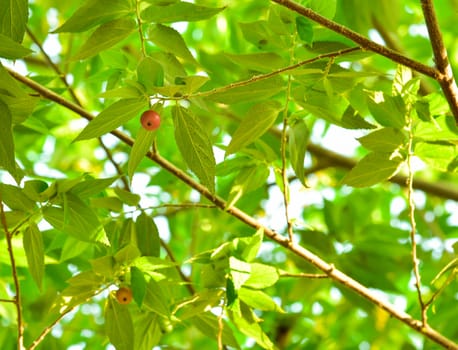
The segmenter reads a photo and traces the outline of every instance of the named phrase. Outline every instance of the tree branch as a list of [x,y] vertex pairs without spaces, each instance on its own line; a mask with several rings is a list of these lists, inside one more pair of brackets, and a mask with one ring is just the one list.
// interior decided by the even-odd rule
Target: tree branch
[[437,70],[412,59],[408,58],[401,54],[382,45],[378,44],[362,35],[319,14],[310,9],[290,0],[271,0],[274,2],[300,14],[314,21],[331,30],[348,38],[354,42],[359,44],[363,49],[377,53],[397,63],[404,65],[433,78],[436,79],[438,74]]
[[[395,51],[377,43],[346,27],[324,17],[310,9],[290,0],[270,0],[276,3],[300,14],[314,21],[331,30],[348,38],[354,42],[359,44],[362,48],[379,54],[397,63],[401,64],[427,76],[431,77],[438,81],[449,104],[450,109],[458,123],[458,92],[448,60],[443,44],[433,43],[433,49],[437,60],[439,56],[440,62],[436,62],[437,68],[430,67],[415,60],[409,58]],[[440,34],[430,0],[422,0],[422,5],[424,9],[426,22],[430,33],[431,41]]]
[[[383,300],[366,287],[361,284],[308,250],[301,246],[292,242],[287,238],[264,226],[257,220],[241,210],[235,207],[227,208],[224,200],[212,193],[204,186],[197,182],[189,175],[159,155],[159,153],[149,151],[146,156],[155,162],[165,170],[172,174],[198,192],[209,200],[219,208],[240,221],[255,229],[263,229],[266,236],[297,255],[323,272],[332,279],[342,285],[352,290],[361,296],[384,310],[411,328],[446,348],[458,350],[458,345],[429,326],[424,326],[422,322],[413,318],[408,314],[389,303]],[[36,91],[42,96],[71,110],[88,120],[94,120],[94,116],[79,106],[65,99],[59,95],[37,83],[13,71],[8,70],[12,76]],[[114,130],[110,133],[129,146],[133,146],[134,140],[130,137],[118,130]]]
[[4,231],[7,244],[7,248],[11,266],[15,292],[14,300],[8,300],[8,302],[12,302],[15,304],[17,316],[17,335],[18,339],[17,350],[24,350],[24,323],[22,313],[21,294],[21,290],[18,276],[17,271],[16,261],[14,256],[12,239],[13,235],[8,228],[8,226],[4,209],[3,201],[1,191],[0,194],[0,221]]
[[450,63],[449,62],[447,53],[439,26],[434,8],[431,0],[421,0],[422,9],[434,55],[437,69],[440,73],[437,79],[450,106],[452,113],[455,117],[456,122],[458,125],[458,88],[455,81]]

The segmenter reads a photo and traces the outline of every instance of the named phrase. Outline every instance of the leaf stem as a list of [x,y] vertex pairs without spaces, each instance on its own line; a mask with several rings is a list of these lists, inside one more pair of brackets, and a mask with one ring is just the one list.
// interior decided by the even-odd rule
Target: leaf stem
[[419,268],[419,262],[417,254],[416,230],[415,209],[415,203],[413,193],[413,185],[414,171],[412,167],[413,149],[413,141],[414,137],[412,129],[412,118],[409,112],[408,121],[409,138],[407,148],[408,148],[407,163],[408,172],[407,179],[407,191],[409,211],[409,218],[411,229],[410,233],[411,247],[411,253],[413,270],[415,282],[415,287],[417,292],[418,300],[421,310],[421,317],[423,325],[427,326],[427,309],[423,301],[421,289],[421,278]]
[[306,273],[296,273],[280,272],[280,277],[287,277],[300,278],[317,279],[321,279],[328,278],[330,277],[326,274],[322,274]]
[[[288,134],[288,112],[290,100],[291,92],[291,74],[288,74],[287,82],[287,86],[285,100],[285,106],[283,112],[283,124],[281,134],[281,164],[282,162],[281,170],[282,188],[284,207],[284,213],[286,221],[287,227],[287,233],[290,241],[293,242],[293,228],[292,223],[289,216],[289,205],[290,197],[289,184],[287,172],[287,160],[286,153]],[[294,60],[295,36],[293,36],[292,41],[290,52],[290,62],[291,64]]]
[[139,13],[141,0],[136,0],[136,10],[135,8],[136,13],[136,17],[138,26],[138,30],[140,38],[141,46],[141,50],[144,58],[145,57],[147,56],[145,44],[145,39],[143,31],[142,24],[143,24]]
[[241,81],[233,83],[220,87],[205,91],[184,95],[177,97],[169,97],[163,98],[169,100],[178,100],[189,99],[193,98],[209,96],[214,94],[224,92],[236,88],[248,85],[256,82],[261,81],[286,72],[293,70],[305,65],[310,64],[323,59],[328,58],[341,56],[347,54],[356,52],[362,49],[359,47],[353,47],[318,55],[310,59],[305,60],[289,66],[281,68],[265,74],[256,75],[246,80]]
[[34,350],[44,339],[51,331],[63,318],[66,315],[75,309],[79,304],[65,310],[50,324],[46,327],[32,343],[27,349],[28,350]]

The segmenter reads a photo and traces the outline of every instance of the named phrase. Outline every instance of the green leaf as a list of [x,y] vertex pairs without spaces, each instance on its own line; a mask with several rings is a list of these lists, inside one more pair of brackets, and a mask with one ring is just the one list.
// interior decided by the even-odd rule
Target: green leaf
[[[28,17],[28,0],[2,0],[0,3],[0,33],[8,37],[14,41],[18,43],[22,42],[26,28],[26,25]],[[3,39],[0,39],[3,46]]]
[[194,75],[196,76],[192,76],[180,77],[175,78],[175,82],[180,88],[180,92],[183,94],[190,94],[199,90],[201,86],[203,86],[208,80],[209,82],[209,78],[204,76]]
[[404,102],[401,96],[392,96],[386,95],[376,94],[372,97],[368,97],[367,101],[368,103],[368,107],[371,113],[375,120],[383,126],[396,128],[401,129],[405,126],[406,121],[405,118],[406,110]]
[[256,166],[246,167],[242,169],[235,179],[234,183],[232,186],[227,202],[226,208],[230,208],[244,195],[258,188],[264,184],[267,179],[269,175],[269,169],[266,164],[259,164]]
[[184,22],[198,21],[210,18],[221,11],[225,9],[225,7],[217,8],[213,8],[196,5],[188,2],[177,2],[166,6],[160,5],[151,5],[141,12],[141,18],[145,21],[157,23]]
[[143,304],[146,309],[156,313],[161,316],[167,318],[170,316],[170,313],[168,300],[170,299],[163,290],[160,284],[152,279],[150,279],[147,285],[145,298],[144,299]]
[[269,338],[263,331],[259,324],[254,321],[255,317],[251,309],[249,309],[245,305],[244,309],[247,309],[240,313],[236,312],[228,311],[230,317],[236,328],[246,335],[252,338],[262,347],[269,350],[274,350],[275,346]]
[[24,182],[23,192],[27,197],[33,201],[38,202],[44,201],[47,199],[42,193],[48,188],[48,184],[44,181],[40,180],[29,180]]
[[15,210],[20,210],[25,212],[29,212],[33,211],[36,207],[35,202],[26,196],[20,188],[12,185],[2,184],[0,186],[0,192],[2,196],[2,200],[10,209]]
[[0,167],[2,167],[6,170],[16,179],[17,173],[15,159],[15,150],[12,127],[12,118],[11,113],[7,105],[0,100],[0,125],[3,125],[0,129]]
[[134,320],[135,338],[135,345],[134,349],[139,350],[149,350],[153,348],[158,345],[160,340],[162,336],[162,333],[159,321],[160,316],[154,313],[150,312],[144,312],[137,314]]
[[378,127],[368,122],[363,118],[361,116],[351,105],[349,105],[344,112],[342,116],[341,122],[341,126],[347,129],[374,129]]
[[85,242],[75,238],[72,236],[67,236],[61,252],[60,257],[60,262],[64,262],[68,260],[76,257],[89,251],[94,247],[92,243]]
[[152,274],[156,273],[156,270],[162,269],[175,268],[178,264],[175,262],[169,261],[158,257],[146,256],[143,256],[136,258],[133,264],[145,273]]
[[129,158],[128,163],[128,175],[132,182],[135,171],[138,166],[147,153],[151,148],[157,133],[157,130],[149,131],[142,127],[140,127],[136,138],[133,146],[131,149]]
[[359,142],[366,148],[372,151],[377,152],[386,153],[390,153],[396,150],[406,142],[406,137],[401,130],[390,127],[386,127],[374,131],[369,134],[358,139]]
[[105,233],[102,226],[93,210],[90,208],[76,196],[70,194],[66,194],[67,199],[64,202],[64,207],[47,207],[43,208],[43,215],[45,220],[55,228],[61,231],[69,234],[80,240],[91,242],[97,242],[107,243]]
[[100,52],[109,48],[115,45],[130,35],[136,28],[136,23],[133,19],[127,18],[122,18],[120,19],[116,19],[101,25],[95,30],[72,59],[70,60],[82,60],[94,56]]
[[107,22],[113,19],[126,16],[132,12],[131,5],[131,1],[127,0],[88,0],[61,26],[54,31],[54,33],[69,32],[82,32],[100,24]]
[[45,268],[44,259],[44,245],[42,235],[37,226],[35,222],[30,222],[28,226],[24,232],[23,239],[23,244],[28,264],[28,268],[35,282],[41,291]]
[[250,289],[243,287],[239,289],[238,294],[239,298],[245,303],[252,308],[264,311],[269,311],[284,312],[281,307],[277,305],[273,299],[262,291]]
[[393,80],[392,89],[392,94],[394,95],[398,95],[402,96],[404,88],[409,81],[412,80],[412,70],[409,68],[403,65],[398,65],[397,68],[395,76]]
[[114,181],[118,179],[116,175],[115,177],[103,178],[98,179],[90,178],[89,177],[83,181],[76,184],[70,191],[73,194],[77,196],[82,199],[88,198],[100,193],[107,189]]
[[282,68],[285,64],[285,60],[279,55],[275,53],[269,52],[259,52],[261,53],[239,54],[225,54],[232,62],[247,69],[250,69],[258,71],[267,72],[277,69]]
[[259,263],[251,263],[251,273],[249,278],[244,284],[245,287],[249,287],[255,289],[263,289],[269,287],[273,285],[277,282],[279,278],[279,274],[277,269],[272,266]]
[[253,261],[256,257],[262,244],[264,232],[262,227],[257,230],[255,234],[249,237],[242,237],[234,239],[233,243],[235,251],[240,253],[240,255],[243,259],[245,261],[249,262]]
[[177,106],[172,109],[173,118],[175,129],[175,139],[181,154],[189,168],[195,173],[202,183],[214,194],[215,189],[214,181],[215,175],[215,161],[211,142],[200,120],[193,115],[189,110]]
[[299,38],[303,41],[308,45],[311,45],[313,42],[313,27],[312,22],[308,19],[302,16],[298,16],[297,18],[296,16],[296,27]]
[[234,133],[226,151],[226,156],[240,150],[244,147],[250,144],[263,135],[274,123],[278,115],[282,108],[282,105],[276,101],[266,101],[268,102],[259,103],[251,107]]
[[302,119],[297,121],[290,126],[288,135],[289,137],[288,142],[290,159],[291,165],[298,179],[299,179],[303,186],[307,186],[305,181],[304,170],[304,164],[305,156],[310,136],[310,132],[305,122]]
[[114,256],[115,261],[120,264],[125,265],[129,265],[133,263],[135,259],[141,256],[141,254],[139,250],[136,246],[131,243],[132,244],[128,244],[119,250]]
[[336,4],[337,0],[313,0],[308,2],[307,6],[311,8],[314,11],[325,17],[326,17],[330,19],[334,18],[336,11]]
[[[308,112],[312,113],[315,117],[324,119],[324,120],[342,127],[342,118],[348,106],[348,102],[342,96],[334,94],[332,95],[327,95],[324,93],[309,92],[311,93],[306,92],[305,101],[296,101],[301,104]],[[305,97],[301,96],[301,100]]]
[[229,257],[229,264],[231,280],[234,285],[236,291],[249,279],[251,270],[251,265],[234,257]]
[[181,35],[174,29],[170,27],[159,24],[151,26],[149,36],[151,41],[159,48],[165,52],[171,53],[180,58],[188,62],[193,64],[198,65],[198,64],[194,57],[193,57]]
[[200,292],[197,292],[178,306],[176,310],[179,312],[179,316],[180,320],[184,321],[194,316],[203,314],[207,312],[210,308],[220,305],[221,299],[223,296],[224,291],[220,289],[205,289]]
[[392,158],[391,153],[376,153],[374,152],[367,155],[357,163],[355,167],[350,170],[342,181],[345,184],[354,187],[368,187],[376,184],[388,179],[396,173],[403,161],[400,157]]
[[134,343],[134,330],[132,318],[128,306],[119,304],[113,296],[110,296],[107,301],[104,314],[105,322],[105,331],[110,341],[117,350],[131,350]]
[[93,259],[90,261],[92,268],[95,273],[104,277],[108,279],[113,279],[115,271],[115,261],[113,257],[114,256],[108,255]]
[[32,53],[33,51],[25,47],[13,40],[7,36],[0,34],[0,42],[2,43],[0,46],[0,57],[8,59],[16,59],[24,57]]
[[207,97],[210,100],[230,105],[238,103],[251,102],[258,100],[265,100],[278,93],[284,89],[284,83],[281,77],[277,75],[271,78],[251,83],[212,94]]
[[147,283],[144,274],[140,269],[135,266],[131,266],[130,270],[131,274],[131,285],[133,293],[133,297],[138,306],[141,307],[143,303],[144,298],[146,294]]
[[118,197],[119,197],[122,202],[130,206],[137,206],[141,199],[140,195],[131,192],[115,186],[114,191]]
[[[205,312],[189,319],[190,322],[205,335],[213,339],[217,339],[220,331],[220,322],[217,316],[214,315],[209,312]],[[225,320],[222,321],[223,326],[221,335],[222,343],[232,348],[240,349],[236,339],[233,334],[232,330],[227,324]]]
[[85,127],[74,141],[78,141],[98,137],[110,132],[137,116],[141,110],[146,108],[146,103],[144,100],[134,99],[123,99],[114,103],[104,110]]
[[159,257],[160,251],[160,240],[159,236],[158,229],[153,219],[145,213],[143,212],[137,217],[135,226],[136,228],[136,232],[137,244],[143,256],[148,256]]
[[67,280],[67,282],[70,285],[62,291],[62,295],[72,297],[70,302],[68,304],[69,307],[77,305],[83,302],[92,297],[98,293],[102,287],[104,280],[102,276],[96,274],[92,271],[83,271]]
[[433,167],[441,171],[447,172],[448,171],[454,172],[457,166],[456,161],[458,154],[458,146],[454,144],[437,142],[438,143],[428,142],[418,142],[415,146],[414,150],[414,154],[419,157],[428,164]]
[[137,78],[140,83],[147,89],[152,89],[155,87],[162,87],[164,84],[164,70],[161,64],[157,62],[157,61],[150,57],[144,57],[140,62],[137,67]]
[[445,141],[458,142],[458,128],[454,118],[450,115],[446,115],[444,116],[439,116],[430,122],[419,122],[416,126],[414,132],[415,138],[426,141]]

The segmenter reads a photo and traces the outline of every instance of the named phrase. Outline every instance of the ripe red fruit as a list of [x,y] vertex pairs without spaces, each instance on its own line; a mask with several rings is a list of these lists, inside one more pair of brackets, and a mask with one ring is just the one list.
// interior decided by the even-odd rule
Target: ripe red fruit
[[116,298],[119,304],[130,304],[133,298],[132,291],[130,288],[126,287],[120,287],[116,292]]
[[151,110],[148,110],[142,113],[140,121],[144,129],[151,131],[158,129],[160,125],[161,121],[160,115],[155,111]]

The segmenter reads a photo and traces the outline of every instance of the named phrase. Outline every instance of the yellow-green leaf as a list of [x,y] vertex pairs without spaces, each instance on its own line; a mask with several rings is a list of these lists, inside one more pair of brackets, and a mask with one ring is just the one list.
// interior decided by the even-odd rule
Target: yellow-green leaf
[[175,127],[175,138],[179,148],[180,152],[189,168],[193,171],[205,186],[213,193],[215,189],[214,181],[215,175],[215,162],[212,145],[209,137],[200,120],[188,110],[178,106],[172,109],[173,120]]
[[23,239],[23,244],[27,259],[29,270],[37,286],[41,289],[44,272],[44,247],[42,235],[37,226],[35,222],[30,222],[29,225],[24,232]]
[[122,305],[117,302],[113,296],[110,296],[107,301],[105,308],[105,329],[111,343],[115,346],[116,350],[131,350],[134,343],[134,329],[132,319],[127,305]]
[[226,156],[240,150],[244,147],[250,144],[263,135],[274,123],[282,107],[280,103],[276,101],[269,101],[255,104],[247,113],[232,137],[232,139],[226,151]]
[[106,23],[100,26],[93,32],[89,38],[83,45],[74,57],[72,57],[72,60],[79,60],[88,58],[94,56],[100,52],[113,46],[124,39],[134,31],[136,27],[136,24],[134,20],[129,18],[125,19],[121,18]]

